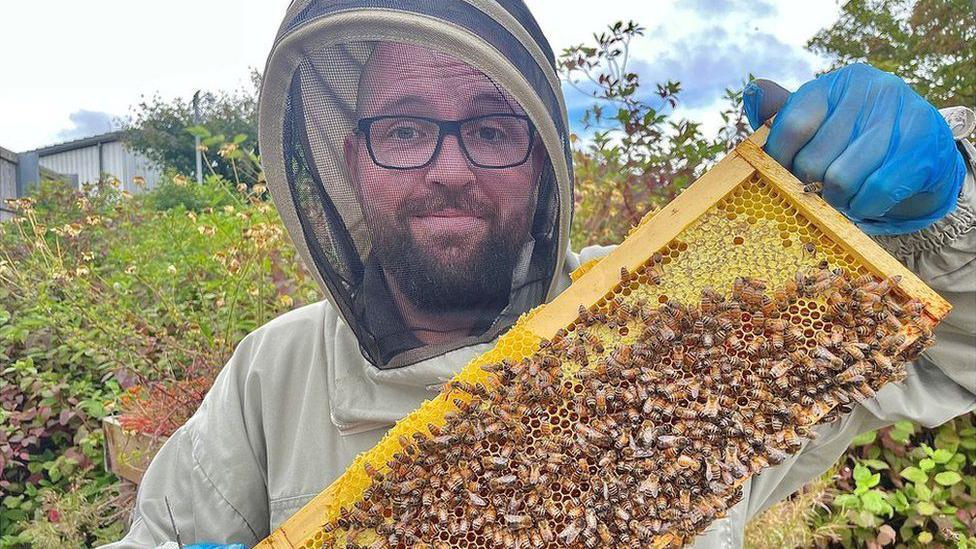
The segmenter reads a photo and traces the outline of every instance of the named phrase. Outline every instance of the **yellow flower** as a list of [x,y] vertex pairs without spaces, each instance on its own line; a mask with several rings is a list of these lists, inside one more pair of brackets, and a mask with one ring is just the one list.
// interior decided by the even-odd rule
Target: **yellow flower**
[[259,290],[257,287],[253,287],[249,289],[248,289],[247,293],[252,296],[258,296],[259,294]]
[[75,272],[76,276],[83,276],[88,274],[89,273],[89,269],[83,266],[81,267],[76,268]]
[[247,185],[243,183],[239,183],[236,187],[238,191],[238,192],[245,193],[247,190]]
[[234,152],[238,148],[236,144],[232,143],[225,143],[219,148],[218,154],[222,157],[226,157]]
[[266,186],[262,184],[258,183],[259,184],[255,184],[252,188],[253,193],[257,195],[263,194],[266,190]]
[[144,188],[145,187],[147,183],[144,177],[140,176],[135,176],[133,179],[133,184],[138,187],[140,188]]
[[137,269],[135,265],[131,265],[127,266],[124,272],[127,274],[131,275],[136,273]]
[[225,205],[223,209],[225,213],[232,213],[236,210],[235,209],[233,205]]
[[196,150],[200,152],[206,152],[209,150],[207,146],[203,144],[200,144],[200,145],[196,147]]
[[90,225],[91,226],[97,225],[101,222],[101,218],[97,216],[86,216],[86,224]]
[[174,265],[170,264],[167,268],[167,270],[169,273],[169,274],[173,275],[177,274],[177,269]]
[[292,307],[294,303],[293,299],[289,294],[284,294],[279,296],[278,300],[279,304],[283,307],[288,308]]
[[76,223],[70,223],[72,224],[67,224],[63,226],[62,231],[72,237],[77,236],[82,231],[82,226]]
[[188,211],[187,213],[187,217],[192,220],[190,221],[196,222],[197,218],[196,214],[192,211]]
[[188,184],[188,179],[182,175],[178,174],[173,177],[172,181],[174,185],[182,187]]

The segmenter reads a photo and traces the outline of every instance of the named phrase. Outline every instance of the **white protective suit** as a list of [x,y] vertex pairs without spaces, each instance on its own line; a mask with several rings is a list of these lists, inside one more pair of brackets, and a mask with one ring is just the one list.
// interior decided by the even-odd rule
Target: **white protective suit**
[[[592,247],[572,254],[567,241],[572,191],[565,116],[551,53],[535,22],[520,3],[473,0],[444,3],[450,13],[439,13],[431,2],[318,2],[293,2],[268,65],[261,103],[262,154],[275,201],[302,256],[330,298],[280,316],[243,338],[195,415],[168,440],[151,464],[140,486],[129,534],[110,548],[176,547],[164,500],[168,496],[183,542],[257,543],[339,476],[358,454],[373,447],[392,424],[418,407],[473,358],[490,349],[493,341],[521,311],[553,297],[570,285],[569,273],[587,260],[605,255],[611,248]],[[361,231],[362,212],[352,211],[333,182],[340,172],[335,135],[345,135],[349,128],[304,127],[306,156],[332,150],[333,160],[318,158],[304,176],[286,171],[300,163],[288,142],[296,114],[349,118],[359,107],[355,86],[339,90],[336,65],[363,63],[350,39],[421,41],[410,37],[409,25],[419,25],[423,41],[478,65],[515,98],[535,125],[553,165],[540,176],[556,189],[547,201],[540,193],[534,257],[550,261],[542,294],[517,291],[519,276],[514,276],[511,304],[525,299],[482,333],[454,344],[383,352],[362,343],[362,320],[342,284],[361,276],[369,246]],[[818,435],[797,454],[745,483],[743,499],[697,539],[696,547],[741,547],[746,521],[831,467],[856,435],[908,418],[931,428],[976,408],[976,193],[972,163],[976,150],[961,141],[971,165],[956,211],[921,233],[878,239],[885,247],[953,305],[953,312],[936,331],[937,344],[910,366],[904,383],[890,384],[835,423],[817,426]],[[508,31],[524,52],[502,51],[493,37],[473,36],[467,24],[486,29],[486,16]],[[321,55],[311,52],[307,39],[344,44]],[[303,213],[309,195],[332,198],[327,207]],[[334,261],[353,261],[357,256],[361,263],[340,273]],[[316,182],[326,195],[293,189]],[[311,221],[339,211],[341,217],[316,225]],[[495,45],[463,50],[463,40]],[[355,4],[380,8],[378,14],[349,7]],[[308,74],[317,78],[318,92],[309,91]],[[536,64],[532,71],[519,64],[518,55]],[[538,251],[548,245],[562,251],[556,256]],[[430,22],[438,17],[450,20],[441,28]],[[315,27],[299,42],[303,28]],[[322,87],[332,96],[323,100]]]

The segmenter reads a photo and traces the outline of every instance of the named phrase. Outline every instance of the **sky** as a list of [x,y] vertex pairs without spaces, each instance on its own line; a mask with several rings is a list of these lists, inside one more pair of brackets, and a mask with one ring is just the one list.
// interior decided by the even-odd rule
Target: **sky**
[[[195,90],[233,90],[246,85],[251,68],[262,69],[288,0],[168,0],[164,2],[121,0],[49,0],[45,2],[4,1],[0,51],[0,146],[18,152],[111,130],[142,99],[157,94],[165,99],[191,96]],[[740,86],[747,74],[773,79],[793,90],[828,65],[826,60],[805,50],[805,41],[837,19],[839,7],[835,0],[801,2],[778,0],[526,0],[557,55],[569,45],[592,43],[592,35],[618,20],[633,20],[646,28],[645,35],[632,43],[629,66],[649,91],[655,82],[678,79],[683,85],[677,115],[702,122],[707,133],[719,127],[724,88]],[[567,107],[574,126],[591,100],[565,84]]]

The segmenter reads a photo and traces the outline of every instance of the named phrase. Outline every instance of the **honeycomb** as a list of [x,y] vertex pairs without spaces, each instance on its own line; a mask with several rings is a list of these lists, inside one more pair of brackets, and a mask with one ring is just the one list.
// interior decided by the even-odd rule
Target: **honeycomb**
[[[491,350],[468,365],[439,395],[396,424],[375,448],[357,457],[344,474],[314,501],[314,528],[295,547],[516,547],[677,546],[690,541],[741,497],[741,483],[752,474],[784,460],[813,435],[812,425],[834,420],[886,384],[904,377],[903,364],[932,343],[929,307],[877,267],[855,257],[817,221],[798,211],[795,198],[758,170],[709,207],[631,272],[624,268],[603,297],[579,309],[576,319],[547,339],[528,329],[534,316],[545,314],[545,305],[525,315]],[[590,262],[573,274],[574,283],[596,267]],[[274,534],[266,545],[277,547]]]

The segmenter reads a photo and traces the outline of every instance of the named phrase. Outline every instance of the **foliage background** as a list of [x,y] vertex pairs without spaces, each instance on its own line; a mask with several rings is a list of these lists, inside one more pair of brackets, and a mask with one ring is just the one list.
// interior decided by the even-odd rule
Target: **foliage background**
[[[205,95],[203,124],[194,127],[188,102],[151,99],[136,106],[126,129],[128,142],[169,169],[158,189],[133,197],[119,191],[117,183],[105,180],[78,193],[49,182],[30,199],[13,204],[23,215],[0,229],[0,547],[85,547],[116,539],[123,533],[133,489],[103,470],[100,418],[121,410],[130,415],[132,428],[165,435],[187,418],[238,341],[250,331],[287,310],[322,298],[300,264],[266,195],[254,148],[257,74],[252,89]],[[638,23],[613,24],[588,43],[566,49],[559,58],[561,75],[569,85],[586,84],[594,100],[581,128],[592,137],[575,141],[576,214],[571,234],[574,247],[619,242],[643,216],[666,204],[747,133],[739,90],[726,90],[725,127],[706,137],[699,124],[673,115],[682,93],[680,82],[645,83],[627,67],[627,47],[644,30]],[[819,479],[755,519],[746,532],[748,547],[839,546],[976,546],[976,421],[971,413],[932,430],[905,422],[859,437],[845,456]],[[852,0],[844,5],[839,22],[815,35],[807,46],[836,60],[835,66],[862,60],[899,74],[936,105],[976,104],[976,26],[969,0]],[[193,136],[202,138],[209,176],[203,185],[190,184],[182,174],[193,172]]]

